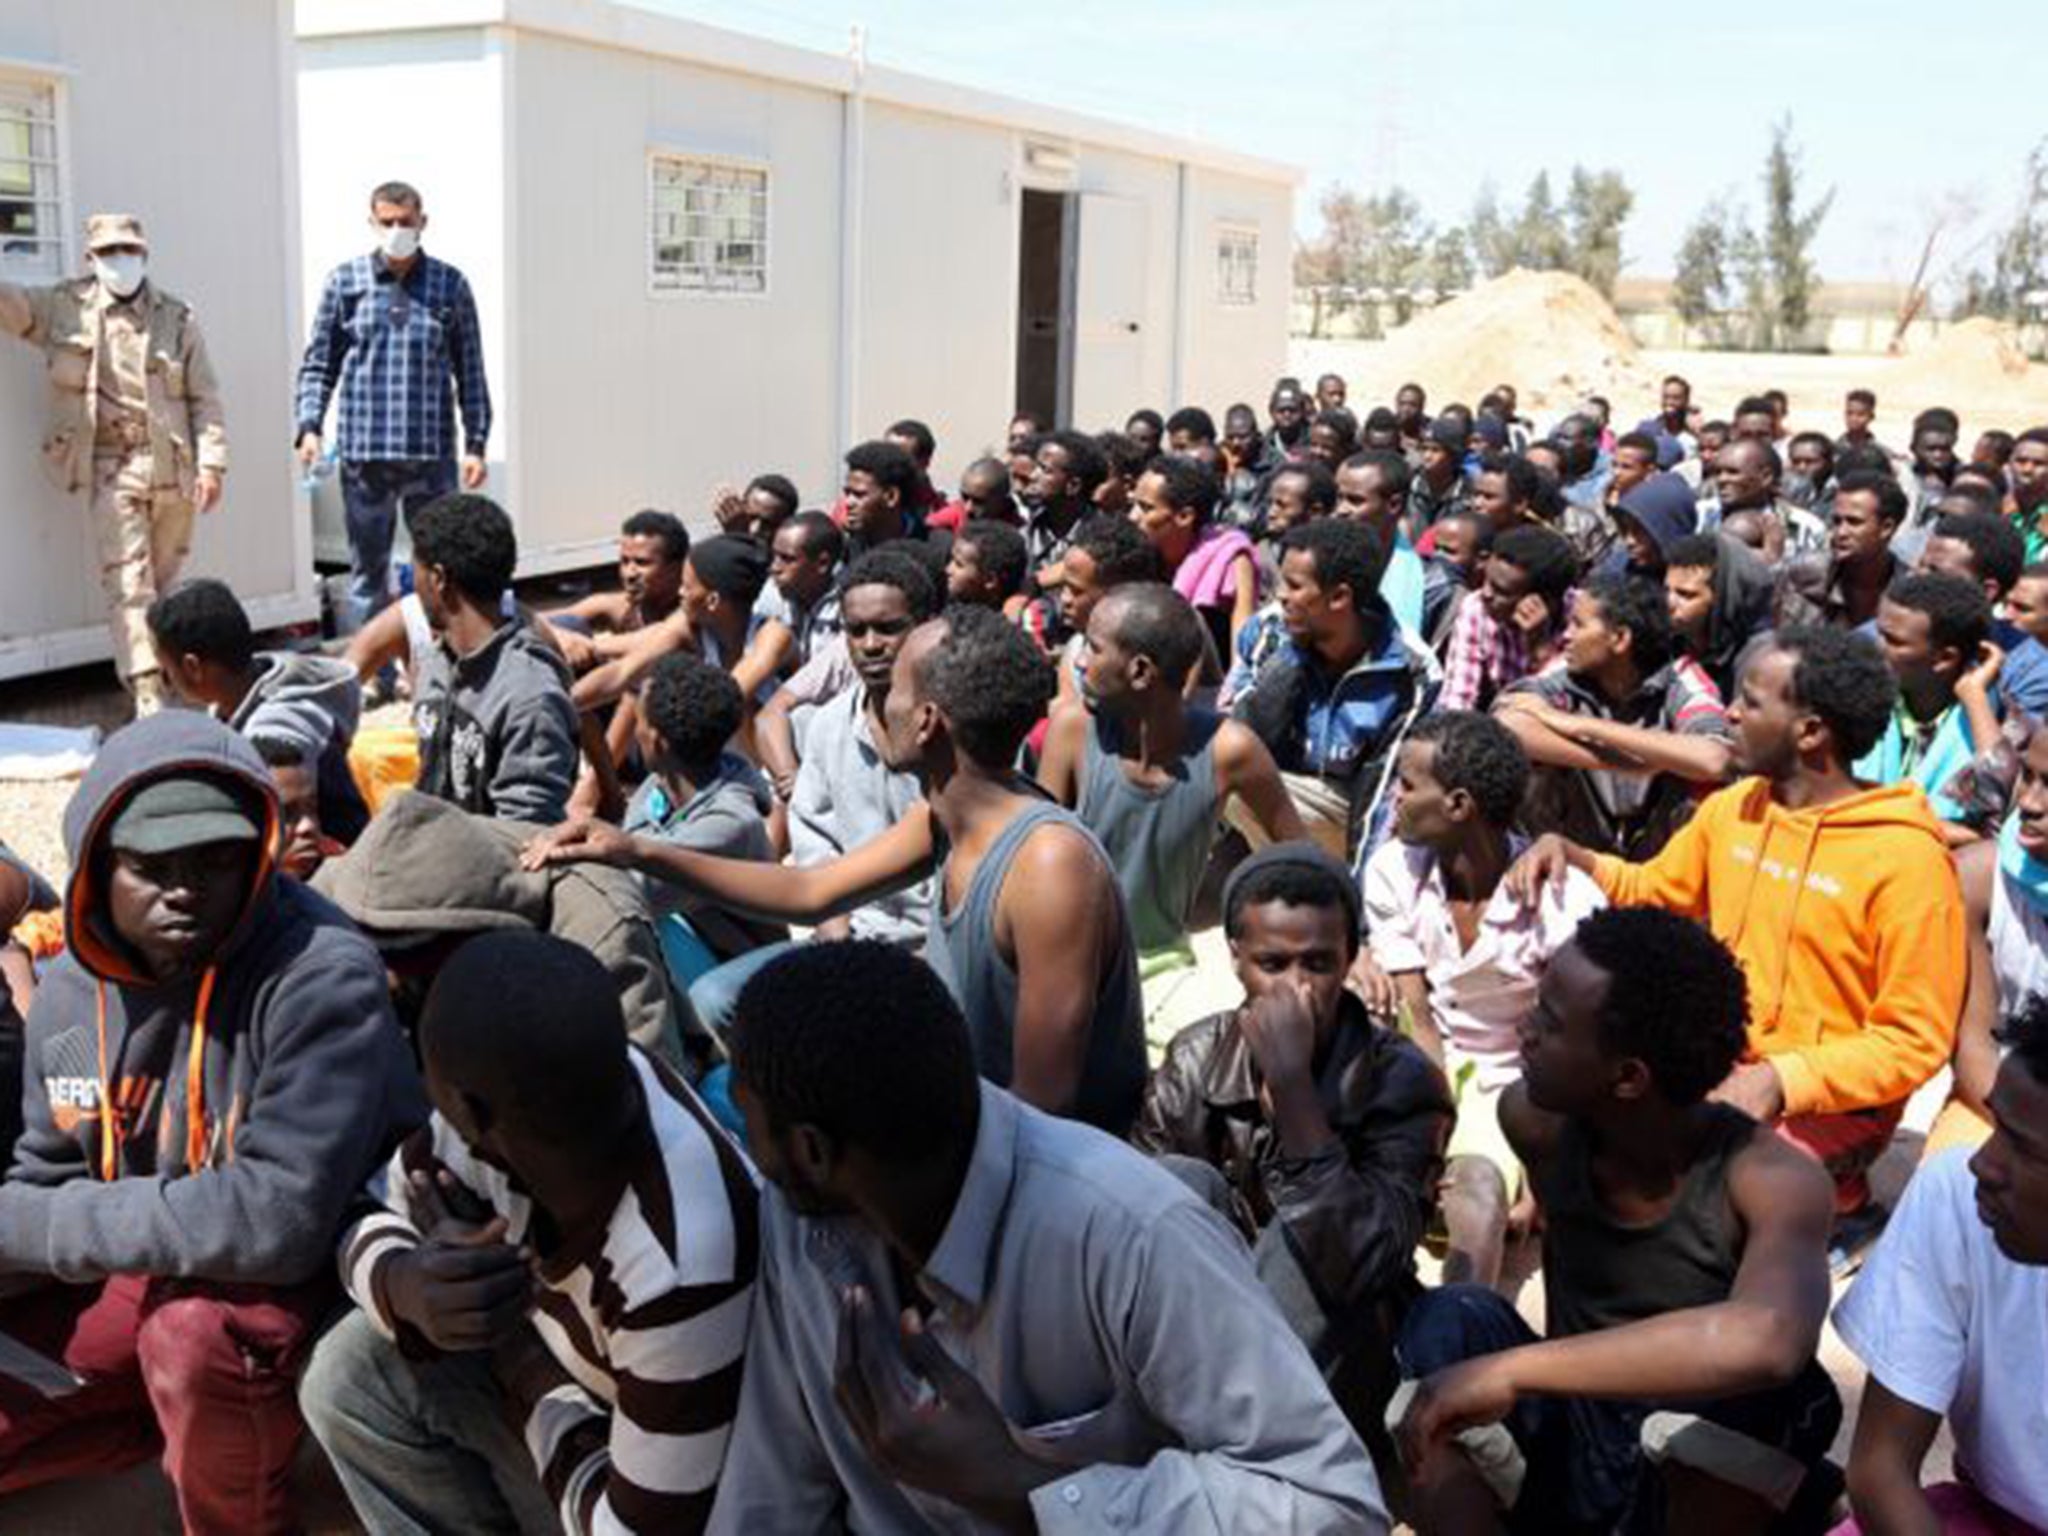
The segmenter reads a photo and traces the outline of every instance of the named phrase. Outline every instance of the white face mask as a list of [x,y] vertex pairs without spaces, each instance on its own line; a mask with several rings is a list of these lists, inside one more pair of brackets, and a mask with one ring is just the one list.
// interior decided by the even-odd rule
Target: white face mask
[[145,280],[147,265],[146,256],[133,253],[116,253],[105,255],[93,255],[92,262],[98,281],[118,299],[125,300],[137,292]]
[[420,229],[410,225],[380,226],[379,247],[385,257],[390,260],[401,261],[409,259],[418,251],[420,239]]

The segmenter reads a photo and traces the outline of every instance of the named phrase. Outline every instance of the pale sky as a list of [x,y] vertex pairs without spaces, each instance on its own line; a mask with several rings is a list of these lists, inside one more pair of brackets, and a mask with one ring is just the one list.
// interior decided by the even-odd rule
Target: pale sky
[[[1934,272],[1961,268],[2011,216],[2027,149],[2048,130],[2043,94],[2012,51],[2031,0],[1785,0],[1757,11],[1590,0],[1392,5],[1385,0],[1296,0],[1280,25],[1277,6],[1192,0],[782,0],[633,0],[642,6],[830,52],[845,52],[852,24],[863,24],[872,62],[1226,145],[1304,167],[1296,226],[1312,234],[1320,192],[1336,180],[1370,190],[1404,184],[1438,223],[1462,222],[1485,180],[1516,201],[1536,171],[1548,168],[1559,191],[1572,162],[1619,168],[1638,196],[1625,236],[1626,273],[1664,277],[1686,225],[1707,198],[1725,192],[1754,207],[1770,121],[1790,110],[1811,196],[1834,185],[1838,196],[1815,249],[1824,278],[1902,281],[1911,274],[1931,210],[1957,197],[1978,216],[1938,246]],[[1733,22],[1768,16],[1756,43],[1738,39]]]

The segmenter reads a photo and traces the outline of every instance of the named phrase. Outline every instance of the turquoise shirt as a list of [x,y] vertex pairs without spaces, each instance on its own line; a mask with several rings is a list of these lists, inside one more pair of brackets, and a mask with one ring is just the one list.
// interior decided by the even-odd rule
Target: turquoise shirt
[[1405,533],[1400,533],[1397,538],[1380,582],[1380,593],[1401,626],[1411,634],[1421,635],[1424,631],[1425,566]]

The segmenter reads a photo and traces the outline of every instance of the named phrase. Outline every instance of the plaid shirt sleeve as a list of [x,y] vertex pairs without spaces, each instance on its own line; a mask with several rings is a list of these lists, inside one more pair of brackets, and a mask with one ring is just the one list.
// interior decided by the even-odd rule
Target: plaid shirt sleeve
[[1469,592],[1461,599],[1445,654],[1445,680],[1439,695],[1439,708],[1446,710],[1469,710],[1477,708],[1485,688],[1498,637],[1498,627],[1486,612],[1479,592]]
[[335,271],[327,280],[298,375],[296,408],[297,436],[322,431],[329,403],[338,382],[350,340],[343,322],[343,271]]
[[466,452],[479,457],[484,454],[492,422],[492,410],[486,378],[478,317],[473,295],[466,279],[456,273],[452,301],[454,328],[448,342],[451,363],[456,382]]

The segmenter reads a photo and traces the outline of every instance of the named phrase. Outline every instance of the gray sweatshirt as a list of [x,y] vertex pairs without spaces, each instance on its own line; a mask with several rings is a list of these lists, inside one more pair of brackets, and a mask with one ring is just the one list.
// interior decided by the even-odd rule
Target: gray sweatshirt
[[310,653],[262,652],[255,657],[256,680],[227,724],[250,740],[281,742],[294,749],[317,770],[322,829],[345,843],[353,842],[368,819],[368,811],[348,769],[348,752],[361,718],[361,690],[355,668],[343,659]]
[[570,673],[560,657],[526,624],[515,619],[501,626],[483,646],[469,656],[457,657],[442,642],[418,659],[414,720],[420,743],[419,789],[476,814],[539,825],[552,825],[564,820],[578,765],[577,718],[569,693]]

